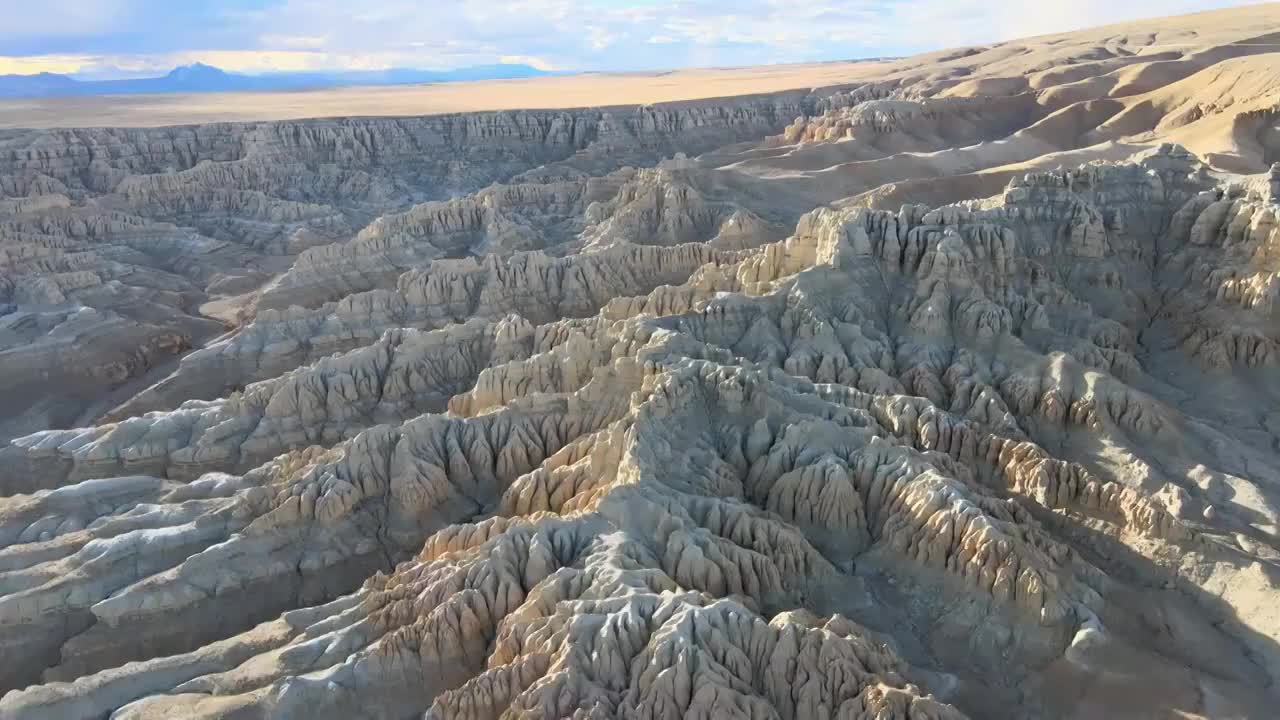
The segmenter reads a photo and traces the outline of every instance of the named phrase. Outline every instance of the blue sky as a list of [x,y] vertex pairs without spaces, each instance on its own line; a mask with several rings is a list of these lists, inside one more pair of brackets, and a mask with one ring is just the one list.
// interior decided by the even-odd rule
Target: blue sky
[[896,55],[1072,29],[1121,20],[1245,4],[1239,0],[575,0],[17,0],[0,0],[0,73],[62,72],[94,77],[150,74],[196,60],[242,72],[403,67],[442,69],[500,62],[521,62],[556,70],[629,70],[790,62]]

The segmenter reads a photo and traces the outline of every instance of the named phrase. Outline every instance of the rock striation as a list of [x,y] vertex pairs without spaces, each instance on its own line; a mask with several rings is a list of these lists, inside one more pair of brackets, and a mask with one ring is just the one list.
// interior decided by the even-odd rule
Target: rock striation
[[[355,292],[393,286],[399,273],[430,260],[549,248],[573,238],[580,205],[601,183],[590,179],[632,164],[650,164],[675,152],[700,152],[734,139],[752,139],[777,130],[816,101],[805,91],[762,96],[606,109],[468,114],[399,119],[380,118],[225,124],[168,128],[8,131],[0,137],[0,304],[11,325],[61,327],[86,354],[59,353],[66,363],[41,364],[60,345],[55,335],[29,337],[38,347],[26,351],[16,339],[0,338],[0,351],[14,350],[8,368],[15,388],[40,388],[39,393],[15,395],[13,411],[0,429],[0,441],[40,428],[64,427],[103,415],[103,379],[123,399],[161,376],[175,356],[252,317],[255,309],[319,305]],[[103,334],[84,332],[44,315],[53,308],[66,315],[85,309],[99,313]],[[84,373],[99,357],[111,358],[112,371]],[[540,173],[530,182],[518,177],[536,168]]]

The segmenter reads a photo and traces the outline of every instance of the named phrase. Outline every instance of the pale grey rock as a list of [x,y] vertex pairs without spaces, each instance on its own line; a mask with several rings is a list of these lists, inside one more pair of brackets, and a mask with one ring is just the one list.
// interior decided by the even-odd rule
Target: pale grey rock
[[[305,717],[1263,717],[1275,706],[1280,630],[1280,244],[1272,174],[1223,178],[1181,145],[1115,142],[1128,96],[1108,97],[1118,77],[1145,87],[1212,61],[1088,60],[1071,43],[1028,77],[972,77],[984,98],[957,97],[974,74],[1005,61],[1006,45],[939,56],[873,84],[639,108],[0,135],[0,359],[32,396],[84,376],[110,402],[76,427],[21,434],[0,451],[0,715],[26,718]],[[108,349],[151,348],[103,376],[84,359]],[[1092,140],[1089,163],[1027,160]],[[879,203],[931,187],[947,200]],[[883,196],[843,196],[906,182]]]
[[[200,315],[209,300],[231,303],[218,319],[235,325],[252,317],[252,307],[316,306],[359,291],[393,287],[399,274],[436,257],[460,257],[546,248],[574,237],[575,199],[589,190],[589,173],[600,175],[629,163],[652,163],[676,151],[701,152],[731,140],[757,139],[777,130],[817,100],[805,90],[756,97],[604,109],[483,113],[399,119],[375,118],[227,124],[167,128],[12,131],[0,133],[0,299],[24,311],[89,308],[126,317],[116,334],[144,360],[120,363],[112,343],[87,333],[78,342],[123,369],[106,380],[123,396],[132,394],[131,383],[154,383],[173,356],[220,333],[224,327]],[[40,428],[71,426],[81,418],[98,419],[115,404],[94,397],[105,376],[77,371],[91,361],[68,358],[68,372],[14,375],[14,381],[35,394],[14,399],[15,410],[0,427],[0,441]],[[512,182],[470,197],[495,181]],[[529,182],[515,178],[536,169]]]

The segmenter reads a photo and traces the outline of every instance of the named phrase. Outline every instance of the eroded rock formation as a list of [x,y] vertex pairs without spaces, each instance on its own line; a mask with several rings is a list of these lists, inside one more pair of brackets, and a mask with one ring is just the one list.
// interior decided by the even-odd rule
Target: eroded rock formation
[[[1025,73],[1044,93],[962,97],[963,83],[896,79],[778,97],[628,110],[280,124],[31,135],[32,152],[4,155],[4,362],[14,388],[76,376],[101,395],[85,423],[22,434],[0,450],[0,654],[2,718],[188,717],[669,718],[1268,717],[1280,682],[1280,411],[1280,168],[1240,175],[1157,135],[1101,142],[1124,159],[949,171],[926,185],[917,162],[1033,148],[1047,126],[1063,126],[1063,94],[1112,91],[1132,60],[1071,59]],[[832,157],[919,182],[798,209]],[[409,165],[402,156],[427,141],[476,151],[476,165]],[[1201,48],[1167,71],[1169,84],[1218,66]],[[880,203],[914,188],[956,196],[956,202]],[[39,389],[5,411],[30,423]],[[190,347],[161,377],[130,378]],[[1122,113],[1123,93],[1078,112]],[[449,176],[458,193],[424,191]]]

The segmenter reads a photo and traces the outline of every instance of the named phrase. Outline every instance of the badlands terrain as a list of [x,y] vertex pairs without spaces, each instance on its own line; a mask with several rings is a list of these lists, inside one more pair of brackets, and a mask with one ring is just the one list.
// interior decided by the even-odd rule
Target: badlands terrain
[[876,718],[1273,718],[1280,699],[1280,5],[1268,4],[876,62],[281,95],[55,101],[0,106],[0,338],[0,718]]

